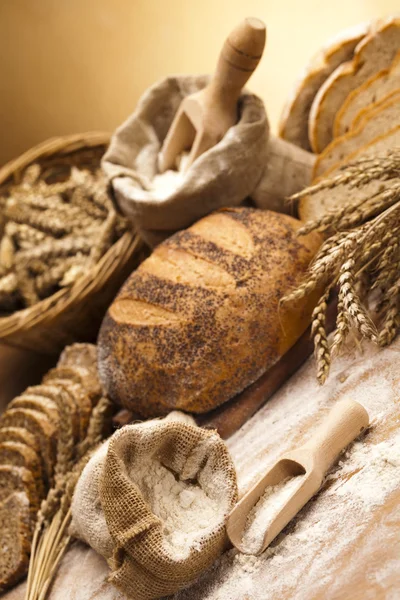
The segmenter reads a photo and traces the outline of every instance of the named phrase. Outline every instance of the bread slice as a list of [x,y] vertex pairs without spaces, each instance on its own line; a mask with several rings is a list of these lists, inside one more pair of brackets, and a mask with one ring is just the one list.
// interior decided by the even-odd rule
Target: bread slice
[[59,411],[56,403],[52,400],[48,398],[39,396],[25,391],[22,395],[15,398],[9,403],[8,408],[26,408],[36,410],[46,415],[52,423],[53,422],[56,426],[59,422]]
[[[385,109],[397,102],[398,105],[399,100],[400,90],[400,86],[396,89],[383,98],[373,104],[368,106],[364,108],[357,114],[352,123],[351,130],[356,129],[362,124],[366,121],[378,115],[381,109]],[[400,121],[400,116],[398,113],[394,113],[394,119],[392,123],[392,127],[396,125],[396,121]]]
[[[351,200],[356,199],[361,202],[376,194],[377,192],[385,190],[386,185],[393,185],[380,180],[375,180],[364,186],[357,188],[350,188],[349,184],[342,184],[328,190],[322,190],[312,195],[306,196],[299,201],[299,212],[300,218],[304,221],[312,221],[320,218],[330,210],[340,208]],[[337,164],[314,181],[315,184],[327,177],[333,177],[338,174],[339,169],[347,163],[356,160],[361,157],[367,157],[387,150],[397,145],[400,145],[400,126],[396,126],[391,131],[376,138],[370,142],[367,146],[360,148],[355,152],[348,156],[341,162]]]
[[31,516],[29,499],[25,491],[11,493],[0,506],[0,592],[4,591],[8,588],[16,584],[26,573],[28,569],[32,535]]
[[16,492],[22,492],[26,494],[29,500],[29,509],[32,524],[35,521],[37,512],[39,508],[41,500],[37,493],[37,488],[32,473],[24,467],[13,466],[9,465],[0,465],[0,505],[6,501],[10,496]]
[[354,127],[354,121],[361,110],[366,107],[376,104],[393,92],[397,91],[400,87],[400,50],[396,55],[390,67],[382,70],[368,79],[361,85],[348,95],[346,100],[336,115],[334,125],[334,137],[341,136]]
[[36,436],[40,446],[40,453],[47,479],[50,483],[53,475],[56,457],[57,426],[49,420],[45,414],[36,410],[24,408],[13,408],[5,411],[0,419],[0,427],[23,427]]
[[342,63],[351,59],[355,48],[368,32],[370,27],[370,23],[364,23],[345,30],[330,40],[323,49],[314,56],[301,74],[284,107],[279,121],[279,136],[309,151],[311,148],[308,137],[308,119],[312,103],[320,87],[333,71]]
[[317,178],[325,172],[330,170],[336,163],[340,163],[348,156],[380,135],[384,134],[395,126],[400,124],[400,93],[391,96],[384,102],[379,104],[376,108],[361,110],[358,127],[344,135],[332,141],[318,157],[314,166],[313,179]]
[[40,458],[36,452],[23,443],[7,441],[0,443],[0,465],[6,465],[26,468],[32,475],[35,481],[37,490],[38,497],[41,499],[45,497],[45,490],[42,466]]
[[93,406],[96,405],[103,392],[98,376],[85,367],[71,366],[58,366],[49,371],[43,378],[43,382],[46,383],[64,380],[72,382],[82,386],[89,397]]
[[330,76],[320,88],[312,104],[309,121],[309,139],[314,152],[321,153],[333,138],[333,126],[336,115],[350,93],[379,71],[390,66],[400,48],[400,17],[390,17],[372,26],[371,31],[356,47],[353,60],[339,66]]
[[95,374],[97,373],[97,348],[95,344],[77,343],[66,347],[61,354],[57,364],[58,367],[65,366],[74,366],[87,368],[87,369]]
[[37,452],[40,450],[40,446],[35,436],[24,428],[20,427],[0,427],[0,443],[8,441],[13,442],[17,442],[24,443],[32,449]]
[[46,397],[53,401],[59,408],[59,412],[64,416],[66,412],[69,417],[75,443],[78,443],[80,439],[80,417],[79,408],[75,400],[65,387],[64,382],[51,381],[53,382],[36,386],[35,387],[36,392],[42,396]]

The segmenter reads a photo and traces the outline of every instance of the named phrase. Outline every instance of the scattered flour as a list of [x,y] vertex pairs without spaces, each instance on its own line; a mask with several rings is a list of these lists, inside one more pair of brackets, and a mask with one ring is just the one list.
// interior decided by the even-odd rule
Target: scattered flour
[[265,534],[268,530],[271,524],[289,499],[301,485],[304,480],[304,474],[292,477],[289,476],[276,485],[267,487],[264,493],[248,515],[245,528],[242,539],[242,547],[248,552],[255,555],[261,551]]
[[[349,585],[360,581],[367,564],[371,593],[365,600],[396,597],[400,589],[391,587],[400,569],[400,539],[395,523],[400,521],[400,503],[394,503],[400,492],[400,432],[399,425],[400,369],[400,337],[390,347],[379,351],[374,346],[364,345],[364,355],[344,355],[334,362],[332,374],[322,388],[315,382],[315,364],[311,358],[267,404],[227,442],[236,467],[240,494],[244,493],[285,453],[308,441],[338,399],[349,397],[365,406],[370,416],[371,426],[363,437],[350,446],[336,467],[331,470],[320,491],[260,556],[245,555],[231,549],[194,585],[174,596],[174,600],[270,600],[283,599],[310,600],[310,589],[314,598],[334,599],[348,596]],[[387,546],[393,549],[384,565],[377,559]],[[384,506],[393,505],[389,518],[385,517]]]
[[185,557],[193,547],[200,549],[200,543],[203,536],[212,532],[224,519],[224,515],[217,497],[209,497],[200,485],[186,482],[181,480],[171,471],[154,458],[141,461],[140,465],[135,465],[129,474],[132,480],[140,489],[146,502],[150,505],[153,513],[163,521],[164,541],[168,550],[173,554],[175,559]]

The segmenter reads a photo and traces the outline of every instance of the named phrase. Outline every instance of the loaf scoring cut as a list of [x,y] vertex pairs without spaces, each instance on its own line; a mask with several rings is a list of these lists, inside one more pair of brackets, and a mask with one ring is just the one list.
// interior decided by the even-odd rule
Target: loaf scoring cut
[[156,248],[152,255],[132,274],[109,309],[101,328],[98,341],[99,373],[106,390],[117,402],[144,416],[162,415],[175,408],[193,412],[205,412],[228,400],[258,378],[291,346],[309,324],[311,299],[291,310],[278,310],[279,299],[298,283],[320,243],[319,235],[297,238],[298,221],[286,215],[247,208],[223,210],[208,216],[186,230],[176,234]]

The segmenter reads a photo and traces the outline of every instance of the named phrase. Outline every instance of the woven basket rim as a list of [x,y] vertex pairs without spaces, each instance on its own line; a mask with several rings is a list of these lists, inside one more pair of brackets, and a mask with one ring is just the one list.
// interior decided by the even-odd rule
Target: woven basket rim
[[[10,336],[17,330],[30,328],[45,320],[47,311],[60,304],[70,306],[78,298],[82,299],[95,289],[100,276],[112,271],[116,259],[120,261],[128,258],[135,249],[139,247],[142,243],[138,235],[133,232],[128,231],[109,249],[95,266],[86,274],[78,279],[73,286],[61,290],[30,307],[25,308],[0,318],[0,339]],[[111,137],[109,133],[94,131],[85,133],[54,137],[49,139],[29,149],[21,155],[5,164],[0,170],[0,185],[4,183],[17,171],[25,168],[36,160],[56,154],[68,154],[83,148],[100,146],[108,144]]]

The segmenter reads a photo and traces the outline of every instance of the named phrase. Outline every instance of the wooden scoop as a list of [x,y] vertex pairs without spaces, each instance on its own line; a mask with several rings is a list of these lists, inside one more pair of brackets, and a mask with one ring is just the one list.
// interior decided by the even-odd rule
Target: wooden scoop
[[191,148],[185,167],[187,169],[197,157],[218,143],[230,128],[238,122],[238,101],[241,91],[260,61],[265,44],[266,36],[266,28],[263,22],[254,18],[246,18],[231,33],[225,42],[220,54],[216,70],[208,86],[202,90],[185,98],[181,104],[165,139],[159,158],[159,172],[175,168],[177,158],[180,153]]
[[[369,424],[368,412],[357,402],[350,400],[343,400],[336,404],[325,421],[309,442],[303,446],[284,455],[254,486],[250,491],[245,494],[231,512],[228,518],[226,527],[228,536],[232,543],[237,549],[246,554],[261,554],[272,541],[320,488],[325,474],[335,461],[342,450],[360,434]],[[275,486],[289,478],[299,476],[299,485],[293,489],[293,493],[286,499],[283,505],[274,510],[265,532],[262,543],[256,551],[247,549],[243,543],[243,535],[248,525],[247,519],[252,509],[265,492],[268,486]]]

